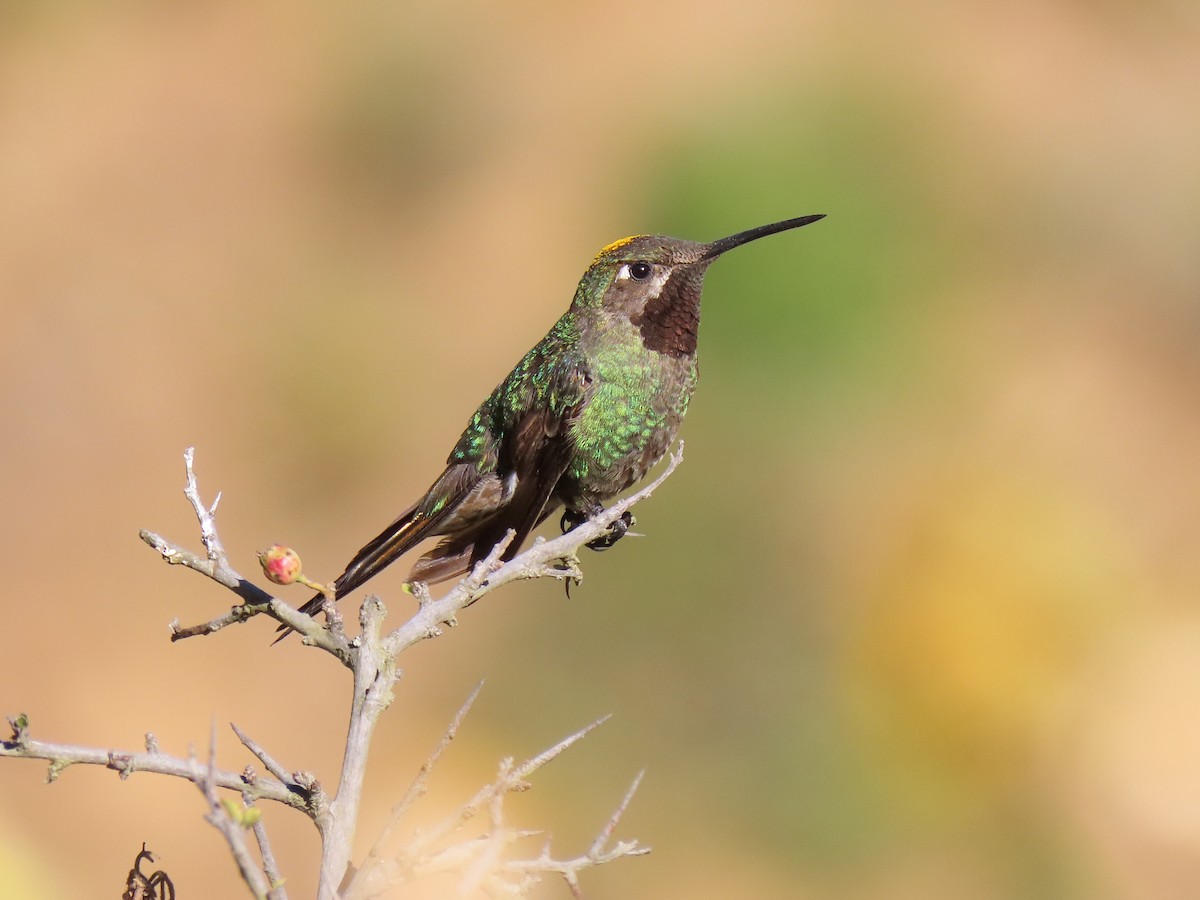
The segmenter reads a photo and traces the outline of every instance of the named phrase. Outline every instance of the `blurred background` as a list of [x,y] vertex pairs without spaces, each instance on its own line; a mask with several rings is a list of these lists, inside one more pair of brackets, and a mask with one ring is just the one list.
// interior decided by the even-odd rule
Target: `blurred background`
[[[641,767],[647,779],[618,831],[655,851],[585,875],[589,897],[926,898],[1191,898],[1200,892],[1200,8],[1186,0],[905,4],[612,2],[604,4],[33,3],[5,2],[0,42],[0,505],[5,600],[0,712],[28,712],[37,738],[136,750],[149,729],[170,753],[205,747],[214,721],[225,766],[250,762],[226,725],[233,720],[285,763],[335,783],[349,688],[346,673],[295,640],[271,650],[265,621],[171,646],[166,624],[216,616],[232,597],[200,576],[163,565],[136,537],[143,526],[199,548],[183,488],[182,450],[192,444],[204,496],[224,492],[218,522],[235,565],[253,574],[254,551],[279,540],[298,548],[311,575],[326,579],[433,479],[474,407],[563,311],[595,250],[621,235],[655,231],[706,240],[784,217],[827,212],[825,222],[730,253],[708,276],[701,341],[701,385],[685,427],[686,463],[637,514],[643,538],[583,559],[587,579],[568,601],[556,583],[513,585],[472,608],[449,634],[404,654],[405,676],[376,740],[360,834],[360,855],[473,685],[487,684],[422,804],[430,818],[463,802],[506,755],[530,756],[606,712],[612,721],[546,769],[508,809],[512,825],[549,829],[559,855],[582,853]],[[0,763],[0,896],[30,898],[114,897],[144,840],[185,897],[242,895],[234,868],[194,789],[176,780],[73,768],[47,788],[43,763]],[[301,817],[270,807],[265,814],[293,897],[311,896],[319,844]],[[398,621],[411,607],[400,565],[373,583]]]

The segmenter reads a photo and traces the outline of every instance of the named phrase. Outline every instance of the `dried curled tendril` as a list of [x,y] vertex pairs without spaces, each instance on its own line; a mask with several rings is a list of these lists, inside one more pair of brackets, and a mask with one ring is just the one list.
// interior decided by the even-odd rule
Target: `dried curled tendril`
[[164,871],[158,870],[147,876],[141,870],[142,862],[154,862],[154,857],[143,842],[142,850],[137,856],[133,867],[127,876],[126,889],[121,896],[123,900],[175,900],[176,895],[173,883]]

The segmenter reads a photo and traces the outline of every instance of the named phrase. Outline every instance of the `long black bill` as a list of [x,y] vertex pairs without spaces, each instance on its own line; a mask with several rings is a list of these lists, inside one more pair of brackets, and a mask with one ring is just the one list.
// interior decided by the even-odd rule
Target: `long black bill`
[[753,228],[715,241],[710,244],[701,259],[712,259],[734,248],[766,236],[807,225],[824,218],[825,214],[817,214],[795,218]]

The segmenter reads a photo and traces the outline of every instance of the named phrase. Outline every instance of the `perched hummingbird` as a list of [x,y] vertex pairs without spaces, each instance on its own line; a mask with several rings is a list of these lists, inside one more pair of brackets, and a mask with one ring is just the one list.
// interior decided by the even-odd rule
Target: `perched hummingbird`
[[[707,244],[658,235],[640,235],[616,241],[600,251],[582,277],[569,309],[479,406],[449,456],[446,468],[422,497],[360,550],[333,585],[338,598],[359,587],[425,538],[439,535],[443,539],[414,563],[407,580],[434,583],[461,576],[490,552],[510,528],[516,533],[503,558],[513,558],[530,532],[557,509],[566,508],[560,525],[565,533],[601,510],[601,504],[640,480],[662,457],[677,433],[697,381],[696,351],[703,277],[711,263],[725,252],[762,237],[815,222],[825,216],[812,214],[754,228]],[[588,547],[607,550],[624,534],[632,521],[628,512]],[[320,608],[323,598],[319,594],[300,609],[310,615]]]

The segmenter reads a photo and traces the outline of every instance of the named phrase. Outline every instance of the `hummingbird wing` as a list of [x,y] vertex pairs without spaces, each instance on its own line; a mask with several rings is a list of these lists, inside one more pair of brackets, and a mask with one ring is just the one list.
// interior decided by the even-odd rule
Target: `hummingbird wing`
[[483,479],[476,465],[468,463],[456,463],[448,466],[421,499],[398,517],[373,539],[361,548],[334,583],[337,597],[360,586],[426,537],[441,533],[438,528],[456,512],[473,492],[477,492]]
[[[576,349],[538,345],[479,408],[448,460],[448,466],[423,497],[362,548],[333,584],[336,598],[356,589],[424,539],[441,533],[448,537],[415,563],[408,579],[435,583],[463,574],[490,552],[510,528],[516,532],[502,559],[513,558],[530,531],[544,518],[544,509],[557,484],[569,465],[575,448],[569,426],[589,396],[592,379],[582,355]],[[299,609],[310,616],[321,608],[325,596],[317,594]]]
[[[489,554],[510,528],[515,534],[501,558],[505,561],[514,557],[533,528],[545,517],[545,508],[558,483],[570,464],[575,448],[570,426],[589,396],[592,379],[581,354],[560,350],[556,353],[547,352],[536,379],[524,378],[502,384],[498,390],[502,408],[520,410],[499,424],[501,437],[496,446],[496,472],[505,488],[505,496],[484,515],[477,516],[467,528],[448,533],[448,538],[415,563],[409,578],[433,583],[461,575]],[[523,370],[518,366],[510,381]]]

